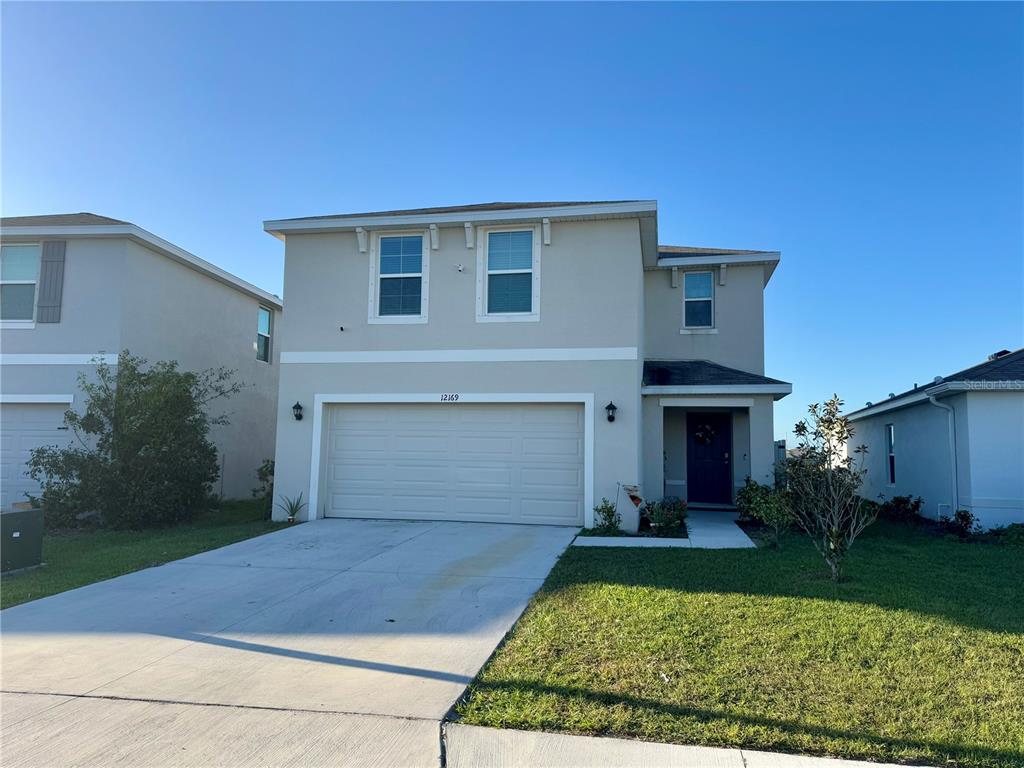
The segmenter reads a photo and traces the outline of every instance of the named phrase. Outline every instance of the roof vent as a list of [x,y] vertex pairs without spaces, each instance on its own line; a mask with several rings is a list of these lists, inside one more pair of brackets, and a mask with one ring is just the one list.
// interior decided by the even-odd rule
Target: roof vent
[[888,398],[890,398],[890,399],[895,397],[895,393],[891,392],[889,393],[888,394]]
[[1003,349],[989,355],[987,359],[989,361],[993,361],[1001,358],[1011,354],[1011,350]]
[[938,383],[942,382],[943,378],[944,377],[939,376],[935,376],[933,380],[933,383]]
[[867,401],[866,403],[866,407],[868,407],[872,406],[873,403],[871,401]]

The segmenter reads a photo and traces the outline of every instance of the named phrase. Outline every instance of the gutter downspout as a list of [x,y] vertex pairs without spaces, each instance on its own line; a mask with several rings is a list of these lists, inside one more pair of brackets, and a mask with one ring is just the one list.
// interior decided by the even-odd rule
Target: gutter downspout
[[958,468],[956,444],[955,412],[953,407],[947,404],[939,402],[934,395],[928,395],[928,402],[932,405],[947,411],[948,417],[948,427],[949,447],[952,469],[952,497],[953,505],[950,513],[955,514],[959,509],[958,476]]

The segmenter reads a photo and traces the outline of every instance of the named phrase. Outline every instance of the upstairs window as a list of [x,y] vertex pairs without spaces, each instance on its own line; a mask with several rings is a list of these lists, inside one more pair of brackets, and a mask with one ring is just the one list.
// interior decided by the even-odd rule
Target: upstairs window
[[261,306],[258,310],[258,322],[256,342],[256,354],[257,360],[270,363],[271,359],[271,339],[273,315],[272,310]]
[[373,272],[376,280],[376,291],[372,297],[371,322],[413,322],[426,320],[426,306],[425,295],[427,256],[424,251],[425,238],[423,234],[382,235],[378,238]]
[[483,241],[484,251],[479,259],[480,277],[478,284],[478,320],[488,321],[538,320],[539,304],[538,288],[539,248],[536,228],[489,230],[485,232]]
[[713,272],[690,272],[684,273],[684,328],[712,328],[714,324],[714,287]]
[[37,245],[3,245],[0,249],[0,320],[34,321],[37,287],[39,276],[41,247]]
[[894,424],[885,424],[885,434],[887,454],[887,459],[888,481],[890,485],[895,485],[896,481],[896,462],[895,451],[894,428]]

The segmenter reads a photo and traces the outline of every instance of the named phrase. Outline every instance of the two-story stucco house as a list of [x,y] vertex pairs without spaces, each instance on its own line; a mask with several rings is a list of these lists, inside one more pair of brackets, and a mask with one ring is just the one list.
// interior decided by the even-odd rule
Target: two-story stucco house
[[65,444],[71,437],[61,426],[65,409],[82,405],[77,374],[92,371],[97,358],[113,364],[124,349],[151,361],[176,360],[185,371],[227,366],[245,386],[241,393],[216,405],[216,413],[228,413],[231,424],[215,428],[211,435],[220,452],[221,478],[216,490],[226,497],[249,497],[260,462],[273,456],[278,373],[275,332],[282,306],[279,299],[131,223],[87,213],[2,218],[0,224],[0,433],[2,437],[1,507],[22,501],[39,487],[25,475],[25,463],[32,447]]
[[[278,409],[276,488],[278,496],[304,494],[312,517],[408,518],[574,525],[592,524],[594,502],[616,496],[617,483],[639,483],[646,498],[676,495],[694,504],[729,505],[747,476],[770,483],[773,471],[773,401],[791,391],[790,385],[764,376],[763,291],[780,259],[776,252],[659,247],[655,201],[503,203],[267,221],[264,229],[286,242],[285,288],[289,321],[279,337],[282,368]],[[638,515],[625,503],[624,527],[636,529]]]

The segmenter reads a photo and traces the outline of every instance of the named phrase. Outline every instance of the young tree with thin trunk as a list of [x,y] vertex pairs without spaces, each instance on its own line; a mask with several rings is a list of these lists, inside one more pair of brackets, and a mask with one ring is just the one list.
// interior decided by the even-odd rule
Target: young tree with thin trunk
[[857,537],[877,517],[877,510],[871,505],[865,504],[859,495],[865,472],[858,461],[867,451],[866,446],[858,446],[849,456],[847,448],[855,432],[849,419],[841,413],[843,402],[836,394],[823,404],[812,404],[808,409],[809,417],[795,424],[794,432],[798,438],[798,455],[788,460],[786,466],[786,481],[793,517],[797,524],[809,537],[829,568],[833,581],[841,580],[844,560]]

